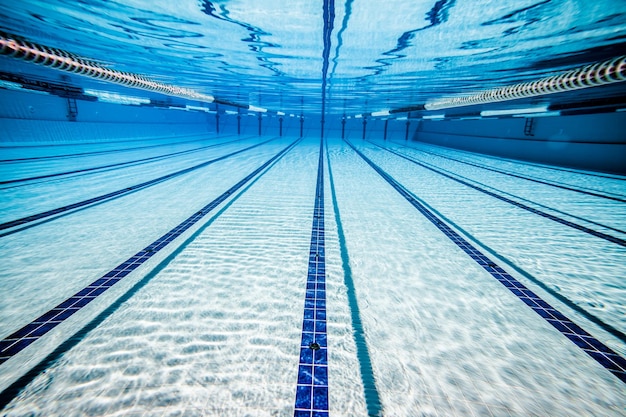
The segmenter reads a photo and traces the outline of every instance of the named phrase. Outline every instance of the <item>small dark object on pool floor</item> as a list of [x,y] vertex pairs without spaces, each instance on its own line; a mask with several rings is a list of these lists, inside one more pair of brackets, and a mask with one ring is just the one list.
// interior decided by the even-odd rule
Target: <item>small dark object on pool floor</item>
[[312,342],[309,346],[310,349],[314,350],[318,350],[320,349],[320,345],[318,343],[314,342]]

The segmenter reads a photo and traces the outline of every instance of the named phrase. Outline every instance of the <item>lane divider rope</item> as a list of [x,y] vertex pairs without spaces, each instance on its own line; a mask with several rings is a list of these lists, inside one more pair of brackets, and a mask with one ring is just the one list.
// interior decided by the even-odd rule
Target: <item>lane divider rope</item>
[[190,89],[167,84],[155,81],[143,75],[119,71],[108,68],[92,60],[81,58],[74,54],[57,48],[53,48],[27,41],[5,34],[0,34],[0,55],[3,55],[63,71],[69,72],[126,86],[199,101],[210,103],[216,100],[212,95],[204,94]]
[[534,81],[493,88],[464,95],[444,97],[428,100],[424,105],[425,110],[436,110],[480,104],[499,102],[576,90],[626,81],[626,54],[614,58],[559,73],[555,75],[538,79]]

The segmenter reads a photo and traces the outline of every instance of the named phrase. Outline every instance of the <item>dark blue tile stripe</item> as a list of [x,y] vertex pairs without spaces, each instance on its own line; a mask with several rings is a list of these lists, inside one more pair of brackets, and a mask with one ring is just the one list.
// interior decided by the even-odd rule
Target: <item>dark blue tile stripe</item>
[[[562,189],[597,197],[622,202],[626,202],[626,199],[618,197],[572,187],[565,185],[544,180],[530,177],[490,167],[482,164],[474,163],[455,158],[449,157],[438,153],[415,148],[407,146],[404,147],[428,154],[460,163],[476,167],[509,176]],[[386,150],[390,149],[385,148]]]
[[[602,320],[598,317],[583,308],[569,299],[538,280],[534,278],[532,280],[548,293],[549,293],[568,306],[613,335],[623,342],[626,342],[626,336],[623,332]],[[375,143],[370,142],[383,149],[396,154],[416,164],[421,165],[420,163],[410,158],[406,157]],[[587,221],[612,230],[622,233],[622,231],[617,229],[587,220]],[[456,181],[463,183],[468,186],[473,187],[471,184],[465,184],[465,182],[448,176],[450,178]],[[508,203],[508,199],[494,194],[495,198],[503,199]],[[476,188],[478,191],[485,192],[491,195],[492,193],[488,191]],[[434,169],[427,166],[423,167],[433,170],[435,172],[440,173]],[[442,175],[446,175],[447,174],[441,173]]]
[[[225,155],[202,163],[185,169],[181,170],[138,184],[122,189],[75,203],[18,219],[0,224],[0,230],[8,229],[17,226],[23,226],[29,223],[73,210],[82,207],[119,196],[151,186],[170,179],[193,171],[252,149],[262,145],[272,140],[272,139],[251,146]],[[0,234],[0,237],[11,234],[11,232]]]
[[218,197],[155,241],[128,259],[49,311],[7,337],[0,342],[0,365],[18,353],[81,309],[133,271],[179,236],[227,199],[264,169],[287,152],[297,144],[297,140],[282,150]]
[[422,214],[460,248],[497,280],[529,307],[585,352],[622,381],[626,383],[626,360],[580,327],[514,278],[448,226],[418,201],[409,191],[352,145],[349,141],[345,141],[353,150]]
[[321,142],[318,166],[317,181],[309,258],[301,342],[294,416],[299,417],[328,416],[329,407],[328,392],[328,379],[326,313],[325,247],[324,224],[324,175],[323,142]]
[[122,162],[94,167],[79,169],[56,173],[23,178],[8,180],[4,181],[0,181],[0,185],[4,185],[30,181],[52,178],[74,174],[96,171],[116,167],[121,167],[129,165],[138,165],[157,160],[166,159],[177,156],[195,152],[235,142],[238,139],[227,142],[213,144],[187,150],[164,154],[151,157]]
[[616,244],[626,247],[626,240],[615,237],[586,227],[569,221],[531,207],[505,197],[477,186],[461,179],[457,178],[442,171],[431,167],[412,158],[377,144],[372,143],[376,146],[431,171],[483,193],[515,206],[522,209],[559,223],[586,233]]

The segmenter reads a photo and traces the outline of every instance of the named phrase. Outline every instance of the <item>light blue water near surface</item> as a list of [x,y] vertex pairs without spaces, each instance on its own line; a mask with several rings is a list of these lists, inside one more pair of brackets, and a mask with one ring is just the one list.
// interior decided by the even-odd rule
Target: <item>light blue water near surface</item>
[[[579,0],[453,0],[387,1],[383,4],[364,0],[314,2],[289,0],[272,2],[187,0],[179,2],[137,0],[76,2],[69,0],[27,1],[0,3],[0,29],[31,41],[58,48],[98,61],[117,70],[147,75],[159,81],[195,89],[222,99],[288,113],[320,114],[324,84],[329,115],[355,114],[414,105],[443,95],[456,94],[537,79],[554,72],[623,55],[623,35],[626,30],[626,2],[610,0],[587,1]],[[324,9],[333,11],[325,16]]]

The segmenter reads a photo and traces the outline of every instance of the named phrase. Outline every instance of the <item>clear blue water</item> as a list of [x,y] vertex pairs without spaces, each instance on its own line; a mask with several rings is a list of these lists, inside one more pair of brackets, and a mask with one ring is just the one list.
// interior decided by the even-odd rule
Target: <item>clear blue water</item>
[[413,105],[435,97],[536,79],[553,72],[621,55],[624,50],[622,36],[626,28],[626,2],[610,0],[587,1],[579,0],[511,0],[495,2],[490,0],[388,1],[383,4],[363,1],[328,1],[334,13],[324,16],[323,2],[295,1],[273,1],[269,3],[246,1],[87,1],[81,2],[56,0],[51,2],[25,1],[7,3],[0,9],[1,27],[8,32],[45,45],[50,45],[108,64],[118,70],[149,75],[157,80],[196,89],[223,99],[289,113],[321,113],[322,84],[328,97],[327,109],[330,114],[354,114]]
[[[509,1],[329,2],[263,2],[29,1],[0,4],[0,31],[102,62],[112,68],[210,94],[222,100],[271,109],[273,118],[173,97],[169,103],[208,108],[210,112],[116,104],[115,94],[157,100],[169,98],[73,75],[65,79],[52,70],[0,56],[0,71],[103,92],[98,101],[78,100],[78,122],[69,121],[66,99],[16,88],[5,76],[0,94],[0,255],[0,415],[6,416],[448,416],[626,416],[624,377],[626,318],[626,177],[483,155],[410,140],[417,128],[393,119],[383,135],[383,120],[369,120],[367,132],[353,118],[342,135],[341,116],[412,105],[433,98],[542,77],[555,71],[619,55],[626,26],[626,2]],[[309,384],[302,363],[314,348],[306,342],[312,263],[323,271],[324,283],[314,295],[324,301],[324,360],[314,363],[329,372]],[[312,251],[312,225],[320,225],[315,206],[324,205],[324,264]],[[320,114],[333,122],[320,141]],[[326,394],[301,395],[301,388],[313,384]],[[311,398],[318,412],[298,410]],[[69,318],[37,320],[53,311]],[[278,112],[285,112],[284,130],[278,133]],[[306,115],[302,138],[299,120],[288,115]],[[113,286],[104,282],[122,276]]]

